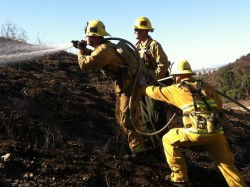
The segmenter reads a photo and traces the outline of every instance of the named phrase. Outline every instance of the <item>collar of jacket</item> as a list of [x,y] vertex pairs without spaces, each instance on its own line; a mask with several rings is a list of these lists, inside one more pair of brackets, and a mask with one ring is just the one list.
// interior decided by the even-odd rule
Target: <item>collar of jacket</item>
[[151,36],[150,35],[146,41],[146,45],[143,46],[142,42],[139,40],[136,44],[136,46],[139,46],[140,45],[144,47],[148,45],[149,42],[150,44],[152,40],[153,40]]

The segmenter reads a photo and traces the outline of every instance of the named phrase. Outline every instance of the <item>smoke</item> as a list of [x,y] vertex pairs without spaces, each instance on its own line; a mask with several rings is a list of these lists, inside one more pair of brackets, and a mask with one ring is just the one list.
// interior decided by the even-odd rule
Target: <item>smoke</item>
[[8,63],[12,62],[12,63],[20,61],[35,59],[35,58],[54,53],[71,48],[72,44],[71,43],[67,44],[46,45],[34,45],[21,43],[10,41],[0,41],[0,64]]

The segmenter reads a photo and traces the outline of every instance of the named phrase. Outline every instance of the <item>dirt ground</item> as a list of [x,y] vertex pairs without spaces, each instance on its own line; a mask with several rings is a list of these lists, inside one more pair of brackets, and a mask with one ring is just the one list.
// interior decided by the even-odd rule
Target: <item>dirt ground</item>
[[[141,162],[134,163],[125,159],[124,155],[129,153],[125,138],[117,126],[114,116],[115,96],[112,89],[111,81],[102,77],[98,78],[98,72],[83,73],[79,69],[76,56],[62,52],[55,55],[43,57],[39,59],[22,62],[0,65],[0,148],[0,186],[75,186],[98,187],[125,186],[134,187],[141,186],[145,187],[162,186],[167,186],[163,177],[171,172],[161,151]],[[250,114],[243,111],[226,109],[226,113],[234,130],[233,134],[227,137],[229,145],[235,157],[235,163],[247,184],[250,186],[250,143],[249,139],[250,131]],[[206,151],[203,147],[182,149],[188,168],[190,180],[194,186],[218,186],[223,187],[227,185],[223,177]],[[180,117],[176,117],[170,127],[181,125]],[[168,116],[175,112],[180,116],[180,111],[170,106]]]

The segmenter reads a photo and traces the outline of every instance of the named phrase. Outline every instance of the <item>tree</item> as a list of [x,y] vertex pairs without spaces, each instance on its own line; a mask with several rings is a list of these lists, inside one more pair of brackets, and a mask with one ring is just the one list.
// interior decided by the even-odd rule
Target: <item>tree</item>
[[240,89],[231,89],[233,90],[229,90],[226,92],[226,96],[227,94],[228,96],[237,100],[240,99],[241,95]]
[[244,91],[245,90],[247,97],[249,97],[250,95],[250,76],[245,75],[241,77],[241,87]]
[[222,79],[221,83],[223,84],[221,85],[232,87],[234,86],[234,83],[235,75],[233,71],[229,71],[229,70],[225,68],[226,69],[223,69],[220,73],[220,75]]
[[22,42],[23,42],[27,43],[26,42],[28,39],[26,32],[26,31],[16,25],[10,21],[6,21],[1,27],[1,36],[7,38],[8,38]]

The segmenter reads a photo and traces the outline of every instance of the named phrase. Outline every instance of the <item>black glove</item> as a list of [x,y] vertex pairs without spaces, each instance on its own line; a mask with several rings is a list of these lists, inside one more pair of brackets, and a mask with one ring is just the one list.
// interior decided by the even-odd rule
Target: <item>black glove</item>
[[86,48],[87,44],[88,43],[84,40],[81,40],[79,43],[78,41],[77,48],[80,49],[84,50]]
[[84,40],[79,41],[77,40],[73,40],[70,42],[74,44],[73,45],[75,48],[84,50],[86,48],[87,44],[88,43]]

